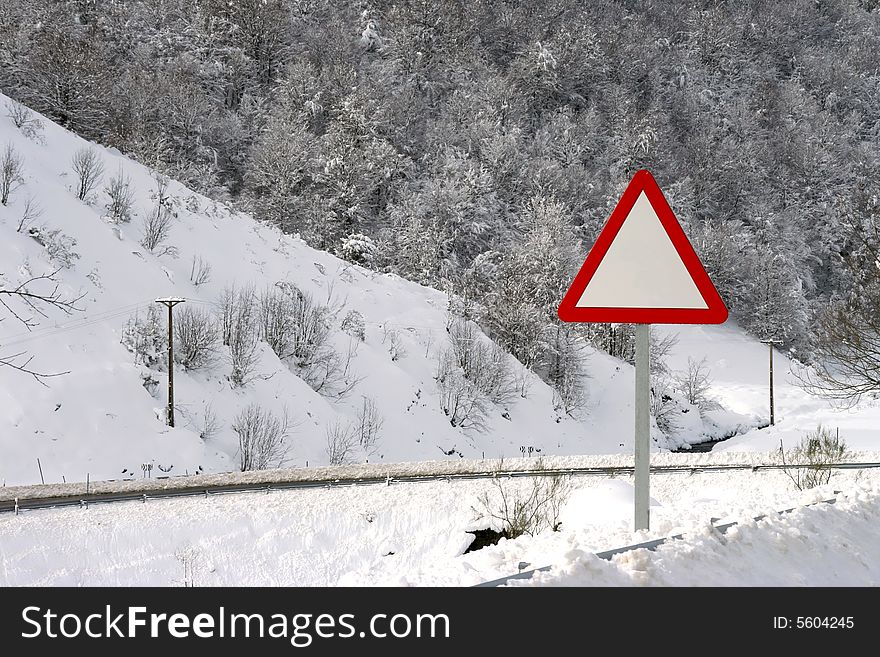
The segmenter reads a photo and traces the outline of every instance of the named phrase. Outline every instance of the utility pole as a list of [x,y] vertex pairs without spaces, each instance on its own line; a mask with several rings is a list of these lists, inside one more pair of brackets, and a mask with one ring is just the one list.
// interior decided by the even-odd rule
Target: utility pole
[[775,425],[774,392],[774,377],[773,360],[774,344],[782,344],[781,340],[767,339],[760,342],[769,345],[769,394],[770,416],[770,424],[771,426]]
[[185,299],[171,297],[154,299],[156,303],[160,303],[166,306],[168,311],[168,404],[166,414],[167,424],[171,427],[175,427],[174,418],[173,372],[173,307],[178,304],[185,302]]

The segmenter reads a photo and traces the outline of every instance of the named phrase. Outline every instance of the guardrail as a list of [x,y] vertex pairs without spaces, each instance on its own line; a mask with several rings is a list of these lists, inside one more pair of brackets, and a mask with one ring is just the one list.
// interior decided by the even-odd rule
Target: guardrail
[[[677,534],[672,536],[655,539],[644,542],[595,553],[598,558],[610,561],[614,556],[639,549],[646,549],[653,552],[662,545],[677,540],[685,539],[685,534]],[[514,574],[475,585],[475,587],[496,587],[503,586],[513,580],[530,579],[538,572],[549,572],[553,568],[549,565]],[[837,501],[836,497],[796,507],[787,508],[776,513],[780,515],[791,512],[797,509],[823,504],[833,504]],[[737,526],[739,522],[731,522],[720,525],[714,525],[716,518],[711,518],[714,528],[723,535],[731,528]],[[755,522],[768,518],[767,513],[752,518]],[[835,496],[841,491],[834,491]]]
[[[269,492],[275,490],[288,490],[343,486],[376,485],[389,485],[393,483],[413,483],[481,479],[556,476],[597,476],[610,477],[633,474],[634,468],[630,466],[596,466],[584,467],[450,473],[434,475],[427,474],[344,478],[251,483],[222,484],[196,487],[192,482],[176,487],[169,487],[166,479],[162,488],[59,496],[22,498],[0,501],[0,513],[63,507],[85,507],[93,503],[112,503],[183,497],[207,497],[213,495],[254,492]],[[676,465],[651,467],[651,474],[696,473],[730,471],[750,471],[755,472],[810,467],[772,464],[739,464],[707,465]],[[818,466],[843,470],[880,468],[880,462],[857,462]]]

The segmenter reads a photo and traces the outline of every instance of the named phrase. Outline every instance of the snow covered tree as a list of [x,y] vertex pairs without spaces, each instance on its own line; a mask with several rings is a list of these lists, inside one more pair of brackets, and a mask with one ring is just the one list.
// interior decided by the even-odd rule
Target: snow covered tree
[[216,360],[219,342],[220,332],[213,315],[204,309],[186,306],[177,311],[177,315],[174,321],[175,361],[183,365],[186,369],[191,370],[208,367]]
[[[351,235],[363,235],[377,244],[376,268],[454,290],[486,253],[502,254],[508,265],[527,232],[520,219],[531,197],[548,197],[565,206],[571,230],[585,246],[591,244],[635,168],[651,168],[735,318],[759,336],[781,331],[788,345],[804,350],[813,326],[798,310],[845,296],[855,277],[843,263],[858,246],[846,225],[863,223],[876,211],[880,156],[874,146],[878,109],[875,1],[841,0],[832,7],[826,2],[757,0],[746,4],[628,4],[624,21],[616,4],[588,6],[572,0],[527,5],[413,0],[380,5],[284,0],[100,0],[7,0],[0,4],[0,85],[5,93],[89,139],[113,147],[212,196],[237,203],[314,246],[336,252]],[[628,328],[592,327],[591,340],[614,353],[627,353]],[[522,307],[500,324],[529,326],[531,308]]]
[[797,371],[802,382],[809,391],[846,403],[855,403],[864,397],[873,398],[880,396],[880,257],[878,222],[875,220],[864,226],[865,232],[860,234],[860,247],[847,264],[854,270],[855,285],[846,296],[833,300],[815,314],[813,334],[811,367]]
[[71,20],[62,7],[57,7],[48,17],[42,28],[34,33],[27,72],[29,83],[25,96],[31,100],[36,108],[45,113],[62,125],[91,138],[100,137],[107,118],[106,105],[109,79],[105,72],[113,68],[105,50],[102,37],[95,24],[81,25]]
[[767,255],[758,259],[752,272],[750,283],[749,298],[751,311],[745,322],[746,327],[755,335],[763,339],[778,339],[789,345],[795,339],[805,335],[805,329],[808,319],[808,306],[801,281],[791,262],[784,255]]
[[376,258],[377,248],[373,240],[368,236],[358,233],[353,233],[342,239],[338,252],[339,256],[348,261],[368,267],[372,266]]
[[524,233],[519,243],[514,244],[501,259],[497,276],[486,296],[487,320],[493,336],[526,366],[546,372],[554,345],[559,320],[556,316],[556,309],[578,266],[577,242],[564,206],[555,200],[534,196],[523,208],[520,224]]
[[307,121],[303,115],[298,114],[291,117],[272,117],[255,143],[245,181],[255,206],[257,217],[272,223],[290,232],[302,232],[307,226],[297,204],[302,186],[309,177],[309,162],[313,138],[306,129]]
[[688,363],[686,371],[680,373],[676,379],[676,388],[688,403],[697,407],[702,411],[710,410],[718,405],[709,395],[712,384],[710,371],[707,365],[705,357],[698,361],[688,356]]

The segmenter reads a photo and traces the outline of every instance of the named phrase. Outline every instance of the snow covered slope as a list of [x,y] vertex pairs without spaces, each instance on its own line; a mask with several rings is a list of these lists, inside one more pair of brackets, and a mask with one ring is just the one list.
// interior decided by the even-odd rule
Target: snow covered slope
[[[56,272],[60,294],[80,300],[70,316],[51,308],[41,317],[16,300],[4,297],[14,311],[39,322],[31,331],[4,310],[0,327],[0,357],[24,351],[35,356],[29,366],[45,373],[68,372],[41,383],[8,367],[0,367],[0,485],[142,477],[145,463],[153,467],[152,475],[238,470],[238,437],[231,425],[249,403],[292,418],[294,427],[286,444],[286,464],[296,466],[328,464],[326,430],[355,421],[366,399],[374,401],[383,422],[376,452],[352,451],[350,460],[377,462],[516,456],[530,446],[536,454],[632,453],[632,367],[600,352],[589,355],[589,402],[576,419],[554,411],[552,390],[511,359],[512,368],[528,381],[528,393],[503,404],[489,404],[485,432],[468,431],[452,426],[441,408],[435,377],[439,353],[448,347],[447,297],[438,291],[353,265],[171,182],[166,193],[174,215],[167,244],[174,253],[151,252],[142,246],[143,221],[156,207],[157,183],[152,171],[113,151],[88,143],[47,120],[42,131],[28,137],[3,113],[0,117],[0,146],[11,145],[23,160],[24,182],[0,208],[0,289],[10,289],[33,277]],[[213,366],[188,371],[178,365],[175,375],[176,428],[165,426],[166,376],[161,366],[150,371],[121,343],[124,327],[134,315],[143,318],[158,296],[184,297],[187,307],[215,312],[225,288],[253,285],[258,293],[281,282],[293,285],[334,310],[329,344],[346,367],[337,384],[316,392],[293,365],[280,359],[262,342],[254,378],[246,386],[233,386],[227,347],[221,347]],[[657,433],[660,446],[693,443],[759,423],[755,416],[766,416],[764,348],[734,326],[686,328],[670,362],[677,371],[705,355],[716,379],[718,397],[731,412],[714,413],[706,423],[695,409],[681,415],[680,434],[668,443]],[[71,159],[83,147],[94,147],[104,166],[103,182],[83,202],[77,199]],[[135,212],[131,222],[116,224],[107,218],[107,182],[120,172],[131,179]],[[363,342],[342,329],[343,319],[354,310],[365,320]],[[210,281],[196,285],[193,281],[194,261],[211,266]],[[18,229],[29,199],[42,211],[28,226]],[[784,389],[779,395],[780,417],[796,414]],[[216,432],[204,439],[205,409],[216,415]],[[744,443],[766,449],[779,440],[774,436]],[[807,403],[811,422],[828,407]],[[31,289],[47,292],[53,284],[37,281]],[[862,447],[877,446],[868,437]]]
[[[466,432],[452,426],[440,407],[435,378],[438,353],[448,346],[446,295],[392,276],[369,271],[322,252],[171,182],[167,192],[175,216],[167,243],[176,252],[159,256],[142,247],[143,221],[156,206],[157,183],[151,171],[111,150],[88,143],[43,118],[42,137],[28,139],[5,114],[0,117],[0,144],[10,144],[23,159],[24,182],[0,210],[0,284],[7,289],[58,269],[59,291],[68,298],[82,297],[71,316],[50,308],[42,318],[13,299],[7,299],[16,311],[39,322],[31,331],[6,312],[0,326],[0,356],[25,350],[35,356],[30,366],[43,373],[69,372],[41,383],[7,367],[0,367],[0,481],[6,484],[48,482],[143,476],[143,463],[174,474],[238,469],[238,439],[231,425],[243,408],[253,401],[279,415],[286,409],[296,424],[288,442],[287,463],[292,466],[327,464],[325,428],[354,419],[367,396],[375,402],[384,421],[374,462],[520,455],[521,445],[552,454],[599,453],[630,449],[631,367],[599,353],[591,357],[590,405],[577,421],[553,410],[552,391],[529,372],[529,394],[506,405],[491,405],[485,432]],[[178,366],[175,378],[176,428],[164,426],[166,374],[147,370],[121,342],[122,330],[133,315],[143,318],[156,297],[186,297],[188,306],[213,310],[225,287],[253,285],[259,293],[283,280],[335,309],[331,345],[339,355],[353,354],[342,386],[355,384],[343,399],[327,389],[318,394],[263,342],[254,380],[239,388],[229,382],[231,367],[224,347],[213,367],[188,372]],[[103,181],[84,202],[77,199],[71,159],[78,150],[92,146],[105,166]],[[135,214],[131,222],[115,224],[106,217],[109,197],[104,187],[120,172],[131,179]],[[340,329],[340,323],[351,310],[361,312],[366,326],[363,343]],[[217,415],[218,432],[206,441],[199,437],[206,407]],[[192,280],[193,260],[211,265],[211,280],[196,286]],[[17,229],[29,198],[43,211],[27,228]],[[46,292],[53,286],[37,282],[31,288]],[[69,267],[58,252],[67,243]],[[351,458],[362,461],[369,455],[355,452]],[[155,382],[145,388],[144,376]]]

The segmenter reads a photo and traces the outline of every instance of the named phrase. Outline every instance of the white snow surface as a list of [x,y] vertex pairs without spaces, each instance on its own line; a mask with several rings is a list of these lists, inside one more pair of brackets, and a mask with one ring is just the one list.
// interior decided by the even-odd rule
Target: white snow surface
[[[868,470],[837,472],[828,486],[799,493],[780,471],[653,475],[652,479],[652,531],[632,532],[632,478],[576,477],[561,515],[562,531],[525,536],[464,554],[473,537],[467,532],[492,525],[479,501],[485,492],[495,501],[498,491],[489,480],[413,483],[230,494],[221,496],[91,505],[87,508],[42,510],[0,514],[0,585],[171,586],[183,584],[185,553],[194,565],[196,585],[323,586],[469,586],[518,572],[520,562],[554,568],[529,583],[548,585],[866,585],[880,583],[880,471]],[[641,550],[600,562],[593,553],[679,533],[685,537],[653,552]],[[835,505],[818,504],[777,517],[776,511],[836,496]],[[709,525],[712,518],[717,523],[740,521],[741,525],[722,536]],[[530,478],[502,480],[508,492],[530,487]],[[767,513],[767,520],[753,521],[751,517]]]
[[[148,169],[96,144],[105,166],[104,183],[122,167],[137,195],[133,222],[116,226],[105,220],[103,184],[86,204],[75,199],[70,158],[87,143],[45,119],[44,142],[30,141],[2,114],[0,144],[11,143],[24,158],[26,181],[0,209],[0,290],[56,269],[44,246],[16,228],[29,195],[43,208],[39,224],[75,239],[78,258],[57,274],[62,294],[81,298],[81,311],[68,316],[50,309],[31,332],[6,313],[0,323],[0,355],[28,350],[38,371],[70,373],[40,382],[0,366],[0,490],[4,498],[80,492],[88,475],[94,490],[135,489],[156,484],[142,481],[142,464],[153,464],[152,477],[168,470],[164,485],[197,486],[214,482],[292,480],[320,473],[320,477],[372,476],[388,472],[471,471],[501,457],[520,468],[520,446],[530,446],[551,465],[630,465],[632,458],[632,367],[599,352],[589,354],[589,402],[576,419],[553,410],[552,391],[531,373],[528,396],[491,409],[485,433],[466,432],[451,426],[439,405],[435,379],[437,354],[446,344],[447,298],[443,293],[350,264],[171,182],[176,214],[170,240],[178,255],[152,255],[139,245],[142,219],[152,209],[156,185]],[[359,486],[126,503],[0,515],[0,585],[173,585],[182,583],[185,560],[199,585],[472,585],[516,572],[521,562],[554,568],[528,584],[577,585],[878,584],[878,471],[841,471],[822,489],[798,493],[781,471],[669,474],[652,476],[652,531],[632,533],[631,478],[578,477],[562,515],[562,531],[522,537],[464,555],[472,530],[493,524],[479,511],[481,495],[498,493],[488,480]],[[331,339],[339,353],[355,347],[349,378],[356,383],[347,398],[317,393],[263,344],[257,379],[243,388],[232,387],[226,358],[207,370],[175,372],[178,423],[174,429],[164,426],[165,373],[152,372],[159,383],[152,395],[142,384],[144,369],[120,343],[121,329],[135,310],[142,314],[159,297],[180,297],[208,309],[229,283],[267,288],[283,280],[340,309]],[[676,436],[664,437],[654,428],[653,462],[769,462],[780,441],[791,447],[820,423],[838,429],[858,460],[878,461],[880,408],[872,403],[839,410],[799,388],[787,355],[776,353],[776,426],[756,430],[767,421],[767,349],[730,322],[720,326],[654,327],[655,332],[678,334],[667,364],[676,372],[705,357],[712,376],[712,394],[725,409],[704,414],[683,404]],[[296,418],[284,471],[223,475],[238,468],[233,418],[251,401],[279,413],[286,409]],[[324,428],[354,418],[365,395],[374,399],[384,420],[379,452],[341,470],[327,469]],[[603,562],[593,552],[683,532],[686,536],[653,552],[637,551]],[[363,313],[366,341],[354,343],[338,324],[350,309]],[[708,454],[670,454],[658,451],[733,434]],[[221,431],[207,441],[199,437],[199,417],[208,402],[217,414]],[[188,280],[194,255],[212,264],[212,280],[198,287]],[[832,496],[842,490],[835,505],[814,505],[778,517],[774,511]],[[710,527],[710,518],[743,522],[722,537]],[[389,351],[392,330],[402,348],[396,360]],[[529,478],[505,480],[506,487],[529,487]]]

